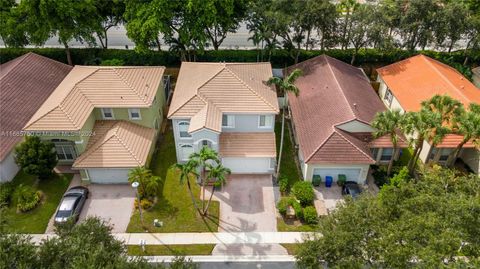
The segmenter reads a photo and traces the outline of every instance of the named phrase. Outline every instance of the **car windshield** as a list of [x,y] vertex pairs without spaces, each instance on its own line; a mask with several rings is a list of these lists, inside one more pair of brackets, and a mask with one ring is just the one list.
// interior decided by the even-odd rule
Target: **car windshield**
[[72,211],[75,203],[78,197],[69,196],[65,196],[67,197],[64,197],[59,207],[59,212],[62,211]]
[[66,211],[68,210],[61,211],[59,210],[56,215],[56,217],[60,217],[61,218],[66,217],[70,217],[72,215],[72,211]]

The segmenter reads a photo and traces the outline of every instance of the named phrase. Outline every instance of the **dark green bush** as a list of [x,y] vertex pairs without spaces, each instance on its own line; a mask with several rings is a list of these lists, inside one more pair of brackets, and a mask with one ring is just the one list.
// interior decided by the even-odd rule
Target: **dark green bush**
[[293,197],[282,197],[277,204],[277,208],[278,208],[280,214],[284,216],[286,215],[288,207],[292,206],[295,212],[296,218],[300,220],[303,220],[303,209],[299,202]]
[[300,181],[296,183],[295,183],[292,189],[292,191],[295,197],[299,200],[301,205],[304,206],[311,205],[313,202],[315,198],[315,194],[311,183],[306,181]]
[[312,180],[312,185],[316,187],[320,186],[321,182],[321,176],[319,175],[313,175]]
[[39,203],[41,199],[42,195],[40,191],[36,191],[31,187],[21,184],[16,188],[14,195],[15,200],[17,208],[18,211],[22,212],[26,212],[31,210],[36,207]]
[[12,197],[13,192],[14,190],[13,185],[11,182],[8,182],[0,184],[0,206],[3,205],[7,206],[10,204]]
[[303,209],[303,215],[304,221],[308,224],[314,224],[318,223],[318,218],[316,209],[312,206],[308,206]]
[[303,221],[304,218],[303,209],[299,202],[297,200],[293,199],[292,206],[295,212],[296,218]]
[[290,190],[288,190],[289,186],[288,178],[284,176],[281,176],[279,179],[279,189],[281,193],[286,193]]

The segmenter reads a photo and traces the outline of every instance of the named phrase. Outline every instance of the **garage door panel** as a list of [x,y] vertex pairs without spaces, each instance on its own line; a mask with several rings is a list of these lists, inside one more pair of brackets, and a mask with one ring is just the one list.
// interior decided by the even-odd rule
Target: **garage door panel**
[[88,175],[92,183],[105,184],[115,184],[128,183],[128,174],[130,170],[131,169],[88,169]]
[[222,164],[229,169],[234,173],[240,174],[241,173],[271,173],[270,164],[270,158],[222,158]]
[[326,176],[332,176],[334,181],[338,181],[338,174],[342,174],[346,175],[348,181],[352,181],[359,182],[359,177],[361,172],[361,168],[314,168],[313,173],[313,175],[320,175],[323,181],[324,181]]

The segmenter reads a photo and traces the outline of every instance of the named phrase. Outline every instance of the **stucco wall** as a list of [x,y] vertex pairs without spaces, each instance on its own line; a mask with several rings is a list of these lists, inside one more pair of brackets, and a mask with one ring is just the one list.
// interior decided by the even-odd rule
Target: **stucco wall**
[[259,114],[251,115],[246,115],[236,114],[237,115],[234,115],[235,120],[234,118],[235,125],[234,123],[234,128],[222,128],[222,132],[274,132],[275,115],[273,114],[264,114],[273,116],[272,125],[270,128],[259,128]]
[[353,164],[349,165],[341,164],[306,164],[306,175],[305,180],[308,181],[312,181],[313,171],[313,170],[317,168],[332,169],[352,169],[359,168],[361,169],[360,174],[358,180],[359,183],[365,183],[370,165],[368,164]]
[[7,182],[12,180],[20,169],[16,164],[14,158],[14,154],[15,150],[12,150],[5,158],[1,163],[0,161],[0,182]]
[[387,88],[387,86],[383,80],[382,79],[380,75],[378,75],[377,80],[378,83],[379,81],[379,94],[380,98],[386,106],[387,107],[392,110],[396,109],[402,111],[400,112],[405,113],[405,111],[393,93],[392,91],[393,98],[391,104],[386,100],[384,98]]

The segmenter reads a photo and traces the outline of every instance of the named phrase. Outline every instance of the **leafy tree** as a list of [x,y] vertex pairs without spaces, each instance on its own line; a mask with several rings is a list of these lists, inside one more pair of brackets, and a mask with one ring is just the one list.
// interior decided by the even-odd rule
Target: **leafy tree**
[[348,198],[331,214],[321,219],[318,232],[323,236],[312,236],[301,245],[296,255],[298,268],[322,268],[322,260],[331,268],[471,268],[478,266],[480,261],[480,199],[480,178],[475,175],[466,176],[457,174],[453,171],[436,166],[423,172],[418,181],[410,179],[405,169],[392,179],[390,183],[382,188],[377,197],[367,193],[355,200]]
[[469,0],[465,2],[467,2],[468,12],[467,17],[464,19],[466,23],[466,29],[465,34],[466,44],[464,50],[465,59],[463,64],[466,65],[469,59],[470,55],[474,52],[478,53],[480,50],[480,5],[478,1],[474,0]]
[[247,28],[252,35],[249,39],[253,41],[254,45],[259,46],[260,50],[259,60],[264,62],[264,53],[269,54],[267,59],[269,62],[273,52],[278,46],[279,43],[277,39],[276,21],[277,17],[273,10],[273,0],[266,0],[262,1],[250,1],[246,23]]
[[126,24],[127,36],[136,43],[135,50],[142,52],[148,51],[153,44],[155,44],[159,50],[161,49],[160,34],[165,31],[166,26],[160,22],[161,18],[167,20],[169,9],[165,9],[162,5],[163,12],[157,17],[152,7],[160,8],[160,3],[149,1],[132,0],[126,2],[124,17]]
[[28,38],[26,34],[25,28],[26,26],[23,22],[23,18],[21,11],[18,7],[16,1],[12,0],[6,0],[4,1],[0,1],[0,37],[4,43],[8,47],[23,47],[29,43]]
[[[314,26],[320,39],[319,42],[321,51],[322,50],[333,47],[336,43],[335,38],[335,30],[337,22],[337,15],[336,8],[334,4],[327,0],[311,0],[307,1],[307,5],[306,10],[308,10],[305,16],[304,20],[308,21],[313,20]],[[310,37],[310,31],[307,31],[307,35],[306,40],[305,49],[309,50],[309,44],[312,49],[314,42]]]
[[439,19],[439,25],[436,29],[435,35],[437,47],[446,48],[450,53],[458,41],[462,39],[467,27],[467,20],[464,19],[468,17],[468,10],[465,4],[459,1],[447,1],[444,7],[440,10],[438,15]]
[[31,238],[29,236],[18,234],[12,234],[0,233],[0,268],[38,268],[39,261],[38,259],[35,245],[31,242]]
[[290,74],[286,75],[283,79],[276,77],[270,78],[267,82],[268,85],[275,85],[284,95],[285,99],[285,103],[283,107],[282,123],[281,134],[279,154],[276,174],[278,178],[278,176],[280,169],[282,155],[284,138],[284,130],[286,111],[286,107],[288,103],[288,91],[298,96],[299,94],[299,88],[295,85],[295,81],[301,76],[303,72],[299,69],[294,69]]
[[101,31],[96,33],[99,40],[101,44],[102,48],[108,48],[108,38],[107,31],[111,28],[116,26],[124,21],[123,15],[125,12],[125,0],[110,0],[106,1],[102,0],[94,0],[94,4],[96,8],[98,15],[102,20],[101,25]]
[[231,174],[231,170],[230,169],[225,167],[221,164],[212,165],[211,163],[207,163],[207,175],[208,181],[214,180],[212,181],[214,181],[208,201],[203,211],[203,215],[207,215],[209,207],[213,197],[215,191],[217,187],[220,187],[226,184],[226,177]]
[[28,136],[24,139],[26,140],[16,147],[16,153],[15,162],[28,174],[37,176],[41,179],[45,179],[49,178],[52,174],[52,169],[56,166],[58,161],[57,157],[53,143],[46,141],[41,141],[39,137],[35,136]]
[[[402,121],[402,115],[399,110],[387,110],[376,114],[371,126],[376,129],[375,130],[372,135],[376,138],[386,135],[388,135],[393,146],[393,152],[392,156],[396,156],[398,149],[398,144],[399,136],[398,129]],[[389,162],[387,170],[387,176],[390,176],[393,165],[394,158],[392,157]]]
[[376,16],[375,9],[374,5],[366,4],[358,4],[353,10],[349,18],[350,22],[350,26],[348,27],[347,38],[348,38],[347,42],[353,46],[354,52],[352,56],[351,63],[353,65],[355,61],[356,56],[361,48],[365,47],[371,43],[369,32],[370,32],[370,28],[373,24]]
[[350,42],[350,38],[349,34],[352,26],[352,22],[351,18],[353,14],[360,4],[355,0],[342,0],[337,6],[337,11],[339,15],[339,20],[338,24],[339,30],[339,39],[342,49],[347,49]]
[[162,179],[158,176],[154,176],[151,171],[143,166],[132,169],[129,173],[129,183],[137,182],[139,183],[138,192],[141,199],[151,199],[157,195],[160,190]]

